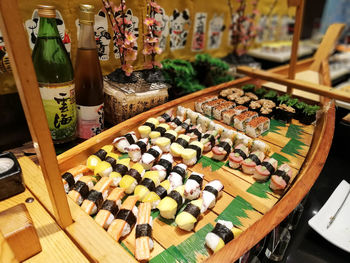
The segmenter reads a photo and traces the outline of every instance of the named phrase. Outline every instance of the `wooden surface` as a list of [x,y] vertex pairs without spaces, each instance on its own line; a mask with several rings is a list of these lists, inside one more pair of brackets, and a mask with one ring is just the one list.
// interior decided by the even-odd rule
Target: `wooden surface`
[[1,250],[0,257],[0,263],[17,263],[20,262],[16,259],[14,254],[11,248],[8,244],[1,232],[0,233],[0,252]]
[[7,48],[17,88],[25,114],[36,151],[43,173],[50,198],[52,203],[53,213],[57,221],[63,229],[72,223],[72,219],[66,198],[56,159],[56,155],[43,106],[39,90],[30,50],[28,42],[19,11],[17,0],[2,0],[0,3],[0,26],[4,39],[7,44]]
[[0,212],[0,230],[4,236],[11,248],[14,253],[17,260],[19,261],[23,261],[29,258],[38,253],[42,250],[38,236],[34,226],[30,215],[24,203],[22,203],[17,205]]

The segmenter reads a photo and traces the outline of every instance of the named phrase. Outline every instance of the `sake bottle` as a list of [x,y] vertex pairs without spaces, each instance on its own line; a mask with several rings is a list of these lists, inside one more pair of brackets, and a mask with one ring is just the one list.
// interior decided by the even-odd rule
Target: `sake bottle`
[[44,107],[52,138],[54,143],[63,143],[74,139],[76,135],[76,112],[75,93],[73,68],[68,54],[61,39],[56,23],[56,11],[54,6],[38,5],[38,14],[40,18],[38,36],[33,50],[32,57],[35,70]]
[[78,46],[75,69],[75,82],[77,106],[78,128],[78,138],[87,139],[101,132],[104,127],[103,81],[97,49],[94,31],[94,7],[91,5],[80,4],[79,20],[80,28],[79,33]]

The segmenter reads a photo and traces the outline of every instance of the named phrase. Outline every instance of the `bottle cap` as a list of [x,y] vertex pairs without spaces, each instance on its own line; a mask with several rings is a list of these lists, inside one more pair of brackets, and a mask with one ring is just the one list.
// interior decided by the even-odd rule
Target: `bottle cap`
[[55,18],[56,16],[56,10],[55,6],[45,5],[39,5],[37,6],[38,10],[38,15],[41,17],[51,18]]
[[81,24],[85,24],[92,25],[94,22],[94,6],[92,5],[84,4],[80,4],[79,9],[80,7],[79,17],[79,21]]

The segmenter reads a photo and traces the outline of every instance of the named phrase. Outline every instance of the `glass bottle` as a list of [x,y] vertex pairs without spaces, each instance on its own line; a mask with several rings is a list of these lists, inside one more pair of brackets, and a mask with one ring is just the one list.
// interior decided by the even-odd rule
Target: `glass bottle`
[[32,57],[42,99],[52,138],[54,143],[63,143],[74,139],[76,132],[76,107],[75,100],[74,77],[73,68],[68,54],[60,37],[56,22],[56,11],[54,6],[38,5],[38,14],[40,18],[38,36],[33,50]]
[[101,132],[104,127],[103,80],[97,49],[94,31],[94,7],[91,5],[80,4],[80,8],[79,19],[80,27],[77,53],[75,69],[75,82],[78,119],[78,138],[87,139]]
[[291,239],[291,235],[287,228],[281,226],[277,226],[270,234],[269,240],[265,252],[265,258],[269,260],[264,260],[264,262],[272,262],[281,261],[284,257],[290,241]]

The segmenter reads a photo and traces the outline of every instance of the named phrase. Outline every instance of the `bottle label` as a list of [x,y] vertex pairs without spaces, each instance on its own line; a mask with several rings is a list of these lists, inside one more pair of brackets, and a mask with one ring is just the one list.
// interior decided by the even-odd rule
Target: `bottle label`
[[64,141],[75,136],[76,130],[76,110],[74,82],[67,82],[69,83],[51,84],[39,84],[40,88],[40,92],[45,110],[46,115],[48,123],[52,138],[55,141]]
[[99,104],[101,105],[93,106],[87,106],[77,105],[78,121],[78,134],[79,138],[87,139],[102,132],[104,128],[104,104]]

